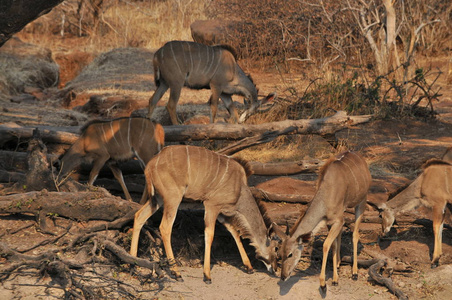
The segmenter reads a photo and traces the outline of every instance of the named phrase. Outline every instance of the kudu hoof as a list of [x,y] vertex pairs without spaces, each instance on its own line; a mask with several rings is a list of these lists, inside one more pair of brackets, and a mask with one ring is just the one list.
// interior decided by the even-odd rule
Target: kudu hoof
[[212,282],[211,278],[206,278],[204,275],[204,282],[207,284],[211,284]]
[[320,286],[320,291],[322,295],[326,295],[327,291],[327,287],[325,284],[324,286]]
[[180,282],[184,282],[183,278],[179,275],[180,276],[177,276],[175,277],[176,281]]
[[338,286],[338,282],[337,281],[333,281],[332,284],[334,286]]
[[254,273],[254,269],[252,268],[248,269],[247,267],[247,273],[249,274],[253,274]]
[[437,262],[436,263],[432,263],[431,265],[431,269],[434,269],[438,267],[439,265]]
[[358,279],[358,274],[353,274],[352,276],[352,280],[357,281]]

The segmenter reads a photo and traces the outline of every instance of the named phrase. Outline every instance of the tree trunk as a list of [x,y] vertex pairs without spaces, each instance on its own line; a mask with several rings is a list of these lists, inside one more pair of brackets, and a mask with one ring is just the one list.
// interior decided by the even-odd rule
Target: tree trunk
[[62,0],[23,0],[19,1],[2,1],[0,5],[0,47],[16,33],[20,31],[29,23],[41,16],[50,12],[52,8],[64,1]]

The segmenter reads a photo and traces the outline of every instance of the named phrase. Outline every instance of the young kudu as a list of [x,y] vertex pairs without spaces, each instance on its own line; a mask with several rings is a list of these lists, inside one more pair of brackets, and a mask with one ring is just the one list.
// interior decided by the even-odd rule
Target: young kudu
[[[163,204],[163,216],[160,226],[160,230],[167,258],[171,266],[171,271],[178,280],[182,278],[176,265],[171,245],[171,232],[178,208],[183,199],[190,199],[203,202],[205,210],[205,238],[204,279],[207,283],[211,283],[210,266],[210,254],[214,233],[215,223],[217,219],[230,231],[237,245],[243,262],[249,271],[252,271],[252,267],[241,242],[240,237],[249,238],[256,251],[256,257],[264,262],[270,272],[276,269],[276,240],[272,241],[269,237],[270,227],[268,230],[263,215],[247,184],[247,168],[231,157],[220,155],[201,147],[179,145],[166,147],[148,163],[145,170],[146,182],[151,198],[135,215],[133,234],[130,253],[133,257],[137,255],[138,244],[140,231],[144,223]],[[157,197],[153,197],[155,192]]]
[[[154,155],[160,151],[164,144],[164,131],[161,125],[153,122],[146,118],[134,117],[135,118],[121,118],[110,121],[96,121],[90,122],[82,128],[82,132],[79,138],[70,148],[61,159],[61,166],[60,178],[64,178],[68,173],[85,161],[90,163],[93,162],[93,166],[89,176],[88,184],[92,185],[96,179],[102,167],[107,163],[113,174],[120,184],[124,192],[126,199],[131,201],[131,197],[126,186],[120,169],[117,165],[117,161],[124,161],[129,160],[135,157],[141,162],[143,169],[147,163]],[[147,198],[147,189],[143,193],[142,199]]]
[[[227,46],[209,46],[193,42],[181,41],[172,41],[167,43],[156,52],[153,60],[155,85],[157,89],[149,101],[148,117],[150,118],[158,102],[166,91],[170,88],[170,96],[167,107],[173,125],[179,124],[176,114],[176,108],[180,95],[182,87],[186,86],[193,89],[211,89],[210,105],[211,109],[211,122],[215,122],[219,98],[221,98],[234,121],[241,123],[250,115],[254,113],[260,105],[275,98],[275,94],[269,94],[263,101],[259,101],[256,87],[252,81],[237,64],[233,49]],[[231,97],[233,95],[243,95],[250,103],[250,107],[239,117]]]
[[[330,230],[323,244],[323,257],[321,271],[319,279],[322,292],[326,292],[325,274],[328,254],[331,246],[333,246],[333,285],[337,285],[338,281],[337,269],[340,263],[340,252],[342,228],[344,224],[344,211],[348,208],[355,207],[355,227],[353,233],[353,279],[357,280],[357,249],[359,237],[359,227],[366,205],[367,195],[371,180],[371,176],[366,161],[357,153],[348,151],[331,159],[322,167],[319,177],[317,190],[304,216],[300,217],[290,232],[289,236],[283,238],[283,242],[280,251],[280,256],[282,260],[281,275],[282,280],[288,279],[298,263],[303,249],[303,239],[318,230],[320,226],[326,224]],[[285,234],[278,232],[280,236]]]
[[423,172],[405,189],[387,202],[380,206],[379,208],[382,219],[382,231],[386,234],[390,231],[397,215],[406,211],[414,209],[422,205],[432,209],[434,240],[434,248],[431,265],[432,267],[436,267],[442,254],[442,232],[445,215],[446,205],[452,213],[452,161],[449,159],[452,152],[452,148],[450,148],[444,155],[442,160],[432,159],[426,162],[423,166]]

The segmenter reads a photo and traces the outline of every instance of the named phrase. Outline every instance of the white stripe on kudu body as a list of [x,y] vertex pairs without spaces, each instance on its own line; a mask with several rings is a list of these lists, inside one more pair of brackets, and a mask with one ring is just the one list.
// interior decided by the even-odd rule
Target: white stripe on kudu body
[[[132,200],[123,179],[122,173],[117,164],[118,161],[123,161],[130,160],[136,155],[144,165],[160,150],[164,143],[164,131],[162,126],[145,118],[121,118],[110,121],[94,121],[85,125],[79,138],[64,155],[61,160],[62,165],[59,178],[63,178],[70,172],[80,165],[82,161],[93,162],[93,167],[89,176],[88,185],[93,184],[101,168],[107,163],[121,186],[127,199]],[[147,191],[145,190],[141,199],[147,198]]]
[[[232,234],[235,240],[243,261],[248,270],[252,270],[251,264],[240,240],[240,235],[244,238],[249,238],[256,249],[257,258],[264,262],[270,271],[276,268],[276,241],[270,241],[268,234],[270,230],[264,222],[265,214],[261,214],[261,208],[254,198],[247,184],[246,170],[241,164],[232,158],[198,147],[182,146],[168,146],[149,162],[145,170],[146,181],[151,198],[135,215],[133,234],[130,253],[133,257],[137,255],[140,230],[146,221],[159,207],[163,205],[163,215],[160,227],[163,242],[167,257],[171,266],[171,270],[177,279],[181,277],[178,269],[174,262],[174,256],[171,246],[171,234],[178,207],[184,199],[189,199],[203,202],[205,209],[205,239],[204,278],[206,282],[211,282],[210,269],[210,249],[214,234],[215,222],[218,218]],[[221,177],[217,175],[223,173]]]
[[283,236],[283,241],[280,253],[282,261],[281,280],[287,280],[298,263],[303,249],[303,241],[310,237],[320,224],[326,223],[329,228],[329,233],[323,244],[323,256],[321,272],[319,278],[322,291],[326,293],[326,283],[325,279],[326,265],[329,249],[333,245],[333,284],[338,284],[338,276],[337,269],[340,263],[340,249],[342,228],[344,224],[344,212],[346,208],[355,207],[355,227],[353,233],[353,257],[354,255],[352,274],[353,279],[357,279],[357,249],[359,237],[359,227],[366,204],[367,195],[371,180],[371,176],[366,161],[357,153],[348,151],[331,159],[325,164],[320,173],[316,192],[305,214],[299,218],[287,237],[282,231],[277,234]]
[[[257,90],[253,82],[243,71],[237,63],[231,48],[227,46],[209,46],[192,42],[182,41],[172,41],[167,43],[156,52],[153,59],[154,79],[157,88],[149,101],[148,117],[150,118],[158,102],[167,90],[170,89],[170,96],[167,107],[172,123],[178,124],[176,108],[183,85],[195,89],[211,89],[212,93],[210,100],[211,114],[211,122],[215,121],[218,103],[221,96],[231,116],[235,122],[242,122],[249,116],[254,113],[261,104],[274,99],[276,95],[270,94],[260,102],[258,99]],[[233,101],[229,100],[232,95],[240,95],[246,97],[251,106],[239,117]]]

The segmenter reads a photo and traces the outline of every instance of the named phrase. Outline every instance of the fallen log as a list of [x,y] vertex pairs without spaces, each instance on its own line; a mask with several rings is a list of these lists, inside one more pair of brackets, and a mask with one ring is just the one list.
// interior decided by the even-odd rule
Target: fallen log
[[320,167],[324,164],[324,160],[312,159],[307,160],[303,160],[292,162],[263,163],[255,161],[250,161],[249,164],[250,165],[254,175],[266,175],[270,176],[283,175],[291,175],[301,173],[310,172],[314,172],[318,171]]
[[[254,161],[249,161],[249,164],[254,175],[276,176],[279,175],[291,175],[295,174],[316,172],[323,165],[324,161],[316,159],[308,159],[291,162],[281,162],[265,163]],[[16,174],[18,172],[9,172],[5,170],[22,170],[24,171],[28,169],[26,152],[8,151],[0,151],[0,170],[3,165],[4,170],[0,171],[0,182],[4,182],[15,181],[22,176],[20,173]],[[120,164],[120,167],[124,175],[137,174],[143,174],[143,170],[138,160],[131,160]],[[88,175],[92,167],[90,164],[82,163],[80,167],[80,173]],[[53,163],[58,160],[58,156],[53,154],[47,154],[47,158],[49,162]],[[105,174],[112,174],[109,168],[104,166],[100,172],[100,176],[105,176]]]
[[79,136],[79,134],[63,131],[68,129],[63,128],[47,129],[45,128],[49,128],[45,126],[27,127],[17,127],[9,125],[0,125],[0,147],[6,143],[10,141],[24,142],[32,138],[34,129],[38,128],[40,132],[42,141],[48,143],[67,144],[71,145],[76,141]]
[[[165,140],[168,142],[176,142],[206,140],[237,140],[262,134],[273,131],[279,131],[283,134],[318,134],[327,137],[329,137],[336,132],[350,126],[368,122],[372,119],[372,115],[353,116],[349,116],[343,111],[339,111],[334,116],[318,119],[313,119],[287,120],[276,122],[271,122],[257,125],[216,123],[212,124],[180,125],[164,126],[165,134]],[[42,140],[46,143],[73,144],[78,137],[76,133],[67,132],[67,128],[53,128],[38,126],[31,128],[19,127],[6,124],[0,126],[0,145],[12,140],[17,140],[24,141],[30,139],[34,128],[40,129]],[[286,130],[292,127],[295,128],[292,130]]]
[[215,152],[220,154],[227,155],[231,155],[242,150],[252,146],[270,142],[276,138],[280,135],[284,135],[294,131],[296,129],[293,127],[289,127],[281,130],[276,131],[271,131],[265,132],[261,134],[239,140],[239,141],[221,149]]
[[280,194],[268,192],[265,191],[254,187],[250,187],[250,189],[253,195],[256,199],[273,202],[287,202],[291,203],[308,204],[312,199],[312,195],[308,195],[288,194]]
[[2,196],[0,198],[0,213],[28,214],[27,213],[38,215],[57,215],[68,218],[81,221],[98,220],[112,221],[121,217],[132,211],[138,210],[141,206],[137,203],[124,200],[118,197],[113,196],[105,190],[97,187],[95,192],[79,192],[75,193],[63,192],[49,192],[45,190],[37,192],[32,192]]
[[203,125],[181,125],[165,126],[165,140],[171,142],[191,141],[211,139],[218,140],[237,140],[270,131],[280,131],[293,126],[295,130],[289,132],[292,134],[316,134],[328,136],[337,131],[344,129],[351,125],[355,125],[368,122],[372,119],[372,115],[354,116],[348,116],[345,111],[338,111],[334,116],[318,119],[313,119],[287,120],[276,122],[271,122],[257,125],[237,124],[227,124],[219,123]]

